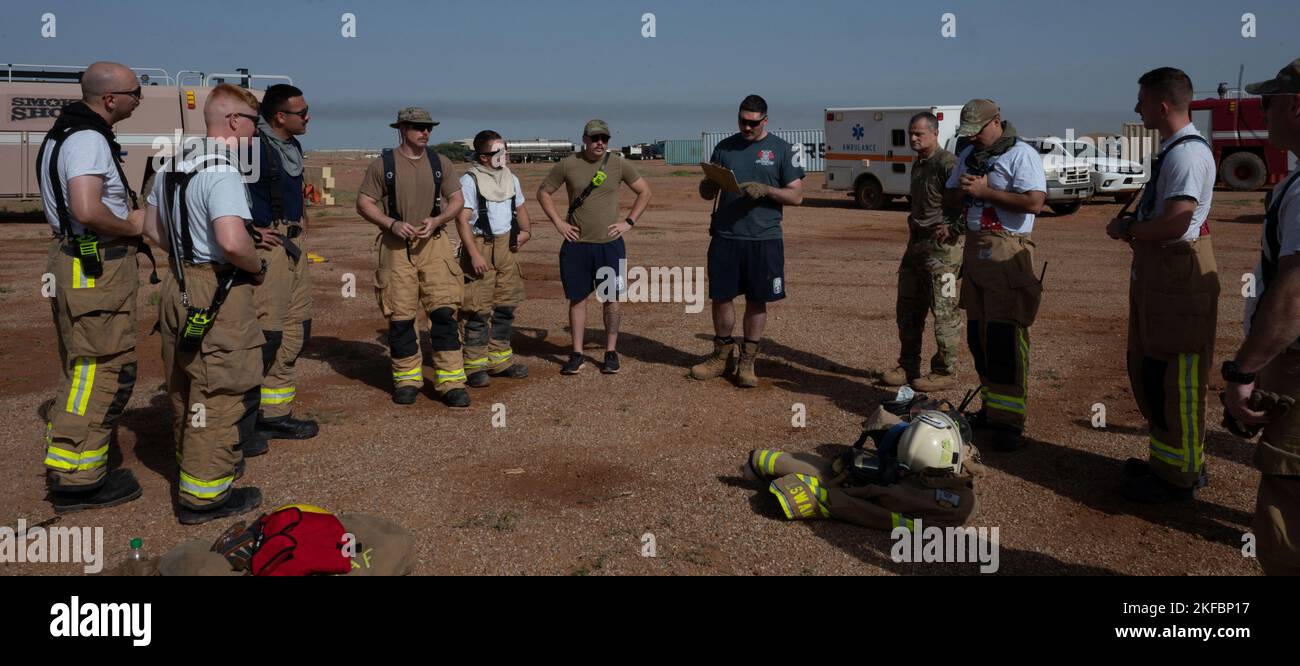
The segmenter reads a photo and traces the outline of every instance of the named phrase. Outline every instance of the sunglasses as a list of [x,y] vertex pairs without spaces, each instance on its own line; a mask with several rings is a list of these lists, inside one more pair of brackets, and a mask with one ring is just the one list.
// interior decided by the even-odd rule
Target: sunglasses
[[257,124],[259,116],[255,115],[238,112],[227,114],[227,117],[234,116],[238,116],[247,119],[255,125]]
[[142,97],[142,87],[138,87],[131,91],[122,91],[105,93],[108,95],[125,95],[130,96],[139,101]]
[[297,111],[281,110],[283,113],[297,116],[301,119],[305,119],[308,114],[309,107],[305,107],[301,110]]
[[415,123],[411,123],[407,125],[411,129],[418,132],[431,132],[433,125],[431,124]]
[[611,137],[607,134],[600,134],[596,135],[590,135],[589,137],[592,143],[605,143],[607,144]]
[[744,118],[738,118],[738,122],[742,127],[751,128],[756,127],[766,120],[768,119],[766,115],[756,120],[748,120]]

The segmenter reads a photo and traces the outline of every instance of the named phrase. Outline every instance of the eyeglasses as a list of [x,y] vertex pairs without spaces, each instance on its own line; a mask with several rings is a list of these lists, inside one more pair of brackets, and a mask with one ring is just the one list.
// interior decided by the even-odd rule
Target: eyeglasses
[[248,114],[239,112],[235,112],[233,113],[227,114],[227,117],[234,116],[238,116],[247,119],[255,125],[257,124],[258,119],[257,115]]
[[301,110],[297,111],[281,110],[281,112],[291,115],[296,115],[301,119],[305,119],[308,114],[309,107],[305,107]]
[[742,117],[738,117],[738,123],[743,127],[751,128],[756,127],[766,120],[767,120],[767,116],[766,115],[756,120],[749,120]]
[[125,95],[130,96],[139,101],[142,97],[142,87],[138,87],[131,91],[119,91],[106,93],[106,95]]
[[607,134],[600,134],[596,135],[590,135],[589,138],[592,143],[605,143],[607,144],[611,137]]
[[411,129],[417,132],[431,132],[433,125],[431,124],[415,123],[411,123],[407,125]]

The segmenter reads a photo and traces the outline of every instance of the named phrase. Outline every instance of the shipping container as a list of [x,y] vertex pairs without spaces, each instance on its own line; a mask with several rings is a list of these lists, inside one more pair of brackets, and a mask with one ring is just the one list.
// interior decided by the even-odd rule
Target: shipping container
[[[826,150],[824,129],[813,129],[809,130],[769,130],[769,133],[790,142],[797,154],[802,154],[804,172],[823,172],[825,168],[825,162]],[[737,132],[733,130],[724,132],[712,132],[706,131],[702,133],[702,156],[706,160],[711,156],[715,146],[722,140]]]
[[703,161],[701,147],[701,141],[697,139],[679,139],[677,140],[668,140],[664,142],[663,152],[666,163],[672,165],[697,165]]

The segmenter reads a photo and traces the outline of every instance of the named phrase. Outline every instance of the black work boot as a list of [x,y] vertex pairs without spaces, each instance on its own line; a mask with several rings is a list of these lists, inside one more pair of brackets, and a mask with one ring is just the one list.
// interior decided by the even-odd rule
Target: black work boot
[[1125,464],[1123,475],[1122,496],[1130,501],[1147,504],[1164,504],[1174,502],[1185,502],[1194,499],[1195,488],[1204,486],[1205,474],[1203,470],[1197,485],[1189,488],[1174,485],[1157,475],[1146,461],[1130,457]]
[[528,377],[529,372],[527,366],[520,364],[513,364],[499,372],[491,372],[492,377],[503,377],[513,379],[520,379]]
[[266,453],[269,451],[269,438],[265,433],[254,431],[248,439],[242,443],[239,449],[245,458],[257,457]]
[[180,523],[187,525],[201,524],[222,518],[246,513],[259,507],[262,500],[262,495],[259,489],[255,487],[233,488],[228,495],[226,501],[217,506],[200,510],[181,506],[178,511],[178,516]]
[[442,400],[448,407],[463,408],[470,406],[470,398],[468,392],[464,389],[452,389],[442,396]]
[[488,372],[484,370],[479,370],[468,374],[466,381],[466,386],[473,388],[482,388],[490,385],[490,377]]
[[319,426],[314,420],[296,419],[290,414],[285,416],[268,419],[258,419],[256,429],[258,433],[263,435],[268,439],[285,439],[300,440],[314,438],[319,433]]
[[414,404],[419,394],[419,388],[414,386],[407,385],[398,387],[394,390],[392,398],[393,402],[400,405],[407,405]]
[[143,491],[131,470],[119,468],[108,471],[102,484],[90,490],[74,491],[51,489],[49,493],[49,499],[56,513],[68,513],[85,510],[111,507],[126,503],[140,497]]

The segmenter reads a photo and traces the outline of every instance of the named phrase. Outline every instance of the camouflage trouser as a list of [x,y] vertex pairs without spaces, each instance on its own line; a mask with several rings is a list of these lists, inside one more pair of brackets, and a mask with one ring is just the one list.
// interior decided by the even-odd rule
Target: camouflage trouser
[[940,244],[928,238],[919,238],[913,233],[899,267],[896,317],[901,348],[898,364],[913,374],[920,374],[922,342],[927,314],[933,312],[937,350],[931,361],[931,371],[936,374],[952,374],[956,363],[961,337],[961,317],[958,307],[958,277],[962,263],[964,236],[959,236],[955,243]]

